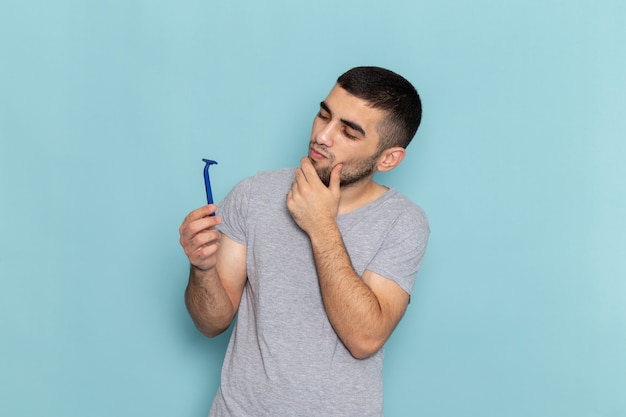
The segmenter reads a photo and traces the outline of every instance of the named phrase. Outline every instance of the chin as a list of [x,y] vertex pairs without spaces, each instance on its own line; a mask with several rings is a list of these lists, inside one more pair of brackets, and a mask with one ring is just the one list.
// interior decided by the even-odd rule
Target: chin
[[324,185],[328,187],[330,183],[330,174],[332,170],[332,169],[328,167],[319,167],[315,166],[317,174],[319,178]]

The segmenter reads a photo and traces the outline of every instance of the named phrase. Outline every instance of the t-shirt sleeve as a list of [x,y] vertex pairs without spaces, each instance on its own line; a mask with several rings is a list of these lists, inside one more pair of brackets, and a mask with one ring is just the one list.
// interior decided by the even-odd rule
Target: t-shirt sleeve
[[217,214],[222,218],[222,223],[216,228],[221,232],[237,242],[247,246],[248,238],[248,233],[247,223],[250,195],[253,178],[246,178],[239,183],[232,189],[218,206]]
[[391,225],[381,246],[372,260],[367,267],[367,269],[395,282],[410,295],[415,282],[418,270],[422,264],[430,232],[428,221],[424,212],[418,207],[412,207],[399,214],[395,222]]

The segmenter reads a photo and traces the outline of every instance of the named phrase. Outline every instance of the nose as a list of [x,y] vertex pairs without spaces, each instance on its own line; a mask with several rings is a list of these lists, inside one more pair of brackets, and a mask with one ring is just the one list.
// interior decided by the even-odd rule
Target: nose
[[318,144],[323,145],[326,147],[331,147],[333,143],[333,134],[334,130],[332,121],[331,123],[327,123],[321,126],[317,132],[315,136],[315,140]]

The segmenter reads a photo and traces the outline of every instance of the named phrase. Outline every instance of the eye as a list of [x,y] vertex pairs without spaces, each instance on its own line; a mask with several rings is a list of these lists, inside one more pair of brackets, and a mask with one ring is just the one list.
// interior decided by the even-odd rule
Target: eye
[[329,116],[322,110],[320,110],[317,115],[317,117],[323,120],[328,120],[329,118]]
[[346,127],[343,127],[342,132],[344,136],[351,140],[353,140],[357,139],[357,136],[351,134]]

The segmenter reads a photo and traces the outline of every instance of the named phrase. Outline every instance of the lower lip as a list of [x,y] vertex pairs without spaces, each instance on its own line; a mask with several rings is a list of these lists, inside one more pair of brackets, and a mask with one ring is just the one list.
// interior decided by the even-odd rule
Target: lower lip
[[309,157],[314,160],[318,161],[326,158],[324,155],[312,149],[310,149],[309,153]]

